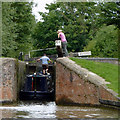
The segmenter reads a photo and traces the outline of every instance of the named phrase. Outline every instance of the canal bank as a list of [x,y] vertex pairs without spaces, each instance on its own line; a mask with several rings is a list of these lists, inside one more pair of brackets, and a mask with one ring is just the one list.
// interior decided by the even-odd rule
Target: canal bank
[[120,103],[119,101],[120,99],[116,96],[119,95],[112,90],[107,88],[106,84],[110,84],[104,80],[106,79],[104,79],[92,72],[91,72],[84,68],[78,65],[73,61],[68,58],[58,58],[56,64],[56,102],[58,105],[61,104],[81,105],[86,105],[90,106],[92,105],[99,106],[106,104],[104,105],[109,105],[116,106],[120,107]]

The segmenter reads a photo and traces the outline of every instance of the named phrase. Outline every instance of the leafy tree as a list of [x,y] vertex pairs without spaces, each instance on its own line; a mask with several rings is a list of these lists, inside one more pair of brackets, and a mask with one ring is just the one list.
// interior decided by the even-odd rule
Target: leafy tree
[[2,52],[3,56],[11,57],[15,57],[15,53],[16,45],[17,44],[15,40],[17,36],[17,34],[15,34],[16,30],[16,25],[13,21],[13,17],[15,13],[15,10],[13,6],[12,8],[12,3],[6,2],[5,4],[3,1],[2,6]]
[[120,2],[104,2],[106,3],[102,2],[104,3],[99,3],[99,5],[98,5],[101,10],[102,11],[98,14],[100,14],[99,23],[103,24],[104,23],[108,25],[110,25],[114,24],[115,25],[120,29]]
[[33,41],[31,40],[33,40],[31,36],[33,30],[35,25],[35,19],[33,15],[32,14],[32,3],[24,2],[3,2],[2,7],[2,22],[3,20],[2,26],[3,30],[2,35],[2,43],[3,56],[10,57],[18,57],[20,51],[21,52],[25,52],[27,53],[31,48],[32,50]]
[[[87,44],[87,39],[89,38],[89,34],[88,34],[92,25],[94,21],[95,11],[96,7],[94,5],[96,4],[94,3],[72,3],[62,2],[64,3],[58,3],[49,5],[45,8],[49,10],[49,13],[39,13],[41,14],[43,18],[43,22],[38,22],[36,28],[36,29],[34,32],[33,37],[35,40],[35,44],[37,49],[41,48],[52,47],[54,46],[54,40],[57,39],[57,33],[56,33],[58,29],[63,29],[63,31],[65,34],[68,41],[68,50],[71,51],[82,51],[83,47]],[[92,14],[91,12],[92,10]]]
[[22,50],[22,52],[27,53],[31,48],[32,50],[33,40],[31,36],[32,33],[35,25],[36,23],[35,24],[35,19],[33,15],[32,14],[32,7],[33,3],[23,2],[16,2],[11,5],[15,8],[16,11],[16,14],[12,17],[14,17],[13,21],[16,23],[16,27],[17,31],[16,30],[17,38],[15,40],[17,43],[17,47],[16,51],[18,55]]
[[105,26],[102,26],[98,32],[97,31],[96,35],[89,43],[84,49],[85,50],[90,50],[92,51],[92,55],[94,56],[105,57],[118,57],[118,32],[117,28],[113,25],[108,25],[110,26],[103,25]]

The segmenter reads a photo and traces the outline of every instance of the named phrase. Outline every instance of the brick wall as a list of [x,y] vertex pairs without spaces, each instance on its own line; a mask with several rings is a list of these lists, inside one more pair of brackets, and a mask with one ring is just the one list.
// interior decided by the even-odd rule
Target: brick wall
[[84,68],[82,68],[78,65],[74,63],[74,62],[67,58],[58,58],[56,64],[56,103],[59,104],[77,104],[96,105],[100,105],[99,100],[99,99],[114,100],[118,100],[115,93],[111,90],[109,90],[106,86],[106,84],[110,84],[104,80],[104,79],[93,73]]
[[25,73],[26,69],[25,71],[26,64],[23,62],[15,60],[17,59],[9,58],[0,58],[0,62],[1,60],[0,64],[1,64],[0,66],[2,66],[2,68],[0,72],[1,73],[0,76],[0,94],[1,94],[0,98],[0,102],[4,102],[8,101],[13,102],[11,101],[16,101],[19,95],[19,91],[22,86],[22,85],[24,81]]

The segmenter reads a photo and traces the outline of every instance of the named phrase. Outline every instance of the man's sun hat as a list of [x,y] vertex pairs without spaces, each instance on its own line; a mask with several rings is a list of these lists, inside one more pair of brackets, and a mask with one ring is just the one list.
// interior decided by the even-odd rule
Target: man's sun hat
[[58,30],[57,33],[62,32],[62,30]]

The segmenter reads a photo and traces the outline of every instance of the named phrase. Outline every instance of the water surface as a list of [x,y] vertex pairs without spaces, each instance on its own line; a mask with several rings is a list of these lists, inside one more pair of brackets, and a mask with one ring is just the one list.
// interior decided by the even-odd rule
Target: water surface
[[22,100],[19,104],[15,104],[9,105],[0,106],[0,112],[2,112],[2,118],[118,118],[118,111],[117,109],[109,108],[104,108],[88,107],[70,106],[58,106],[54,103],[56,102],[47,102],[31,101],[27,102],[29,101],[24,102]]

